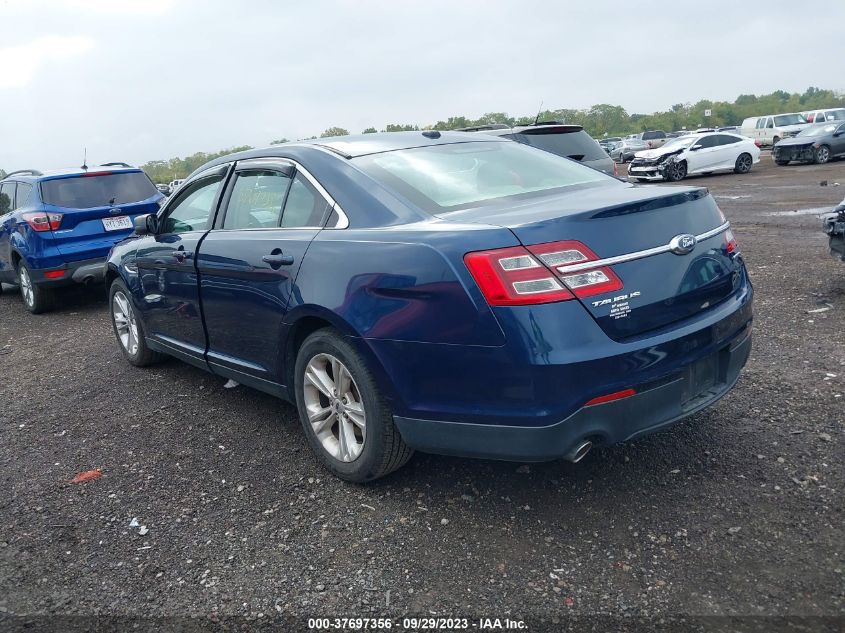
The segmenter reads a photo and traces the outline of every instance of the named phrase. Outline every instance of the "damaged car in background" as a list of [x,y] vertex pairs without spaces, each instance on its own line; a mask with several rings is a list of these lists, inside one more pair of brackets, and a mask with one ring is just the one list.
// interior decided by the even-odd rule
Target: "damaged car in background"
[[824,217],[823,222],[824,229],[829,237],[829,246],[831,255],[845,261],[845,199],[834,209],[832,213]]
[[664,180],[674,182],[679,181],[690,175],[730,171],[742,174],[750,172],[753,164],[759,162],[760,150],[751,139],[739,135],[726,133],[703,133],[679,137],[671,140],[660,148],[637,152],[628,171],[630,179],[637,182],[658,181]]
[[772,150],[773,157],[777,165],[786,165],[793,161],[823,164],[834,158],[845,156],[845,123],[834,124],[824,123],[825,124],[814,125],[803,130],[795,137],[781,140]]

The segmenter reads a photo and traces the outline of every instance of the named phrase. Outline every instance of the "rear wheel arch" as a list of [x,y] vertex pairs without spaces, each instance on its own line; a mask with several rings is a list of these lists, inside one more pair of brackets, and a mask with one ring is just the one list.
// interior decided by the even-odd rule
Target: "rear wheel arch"
[[353,346],[364,358],[380,389],[388,401],[395,401],[396,394],[393,385],[378,358],[360,335],[351,325],[336,314],[323,308],[300,306],[289,314],[289,328],[283,344],[281,362],[284,369],[284,377],[291,401],[295,402],[295,376],[296,358],[304,342],[311,334],[322,329],[333,329],[348,339]]

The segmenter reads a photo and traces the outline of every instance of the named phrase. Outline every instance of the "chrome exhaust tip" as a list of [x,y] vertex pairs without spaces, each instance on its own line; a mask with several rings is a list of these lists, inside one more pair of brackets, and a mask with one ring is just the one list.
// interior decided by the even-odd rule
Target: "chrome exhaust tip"
[[591,449],[593,444],[590,440],[585,440],[569,453],[565,458],[567,460],[573,463],[577,463],[583,459]]

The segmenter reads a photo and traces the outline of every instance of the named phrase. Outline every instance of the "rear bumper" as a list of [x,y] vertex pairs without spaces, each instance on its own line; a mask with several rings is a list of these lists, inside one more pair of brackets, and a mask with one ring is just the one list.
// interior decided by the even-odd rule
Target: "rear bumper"
[[605,445],[628,440],[657,431],[673,424],[714,403],[730,391],[747,361],[751,348],[751,328],[747,328],[737,339],[716,352],[718,372],[715,382],[698,393],[690,393],[690,387],[694,382],[692,365],[655,384],[633,385],[638,394],[624,399],[578,409],[568,417],[552,425],[537,427],[479,424],[394,417],[394,420],[406,444],[418,450],[440,454],[518,461],[546,461],[565,457],[586,439]]
[[[86,260],[70,262],[58,267],[32,270],[32,281],[39,286],[53,287],[100,282],[104,281],[106,258],[95,258]],[[57,277],[50,276],[59,272],[63,273]]]

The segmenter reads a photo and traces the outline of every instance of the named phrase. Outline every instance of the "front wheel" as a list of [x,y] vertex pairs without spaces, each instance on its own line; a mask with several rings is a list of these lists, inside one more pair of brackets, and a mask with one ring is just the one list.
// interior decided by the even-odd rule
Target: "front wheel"
[[780,166],[783,166],[788,165],[789,161],[787,160],[785,160],[775,159],[775,163]]
[[148,347],[145,338],[143,325],[139,319],[131,300],[130,292],[122,280],[116,279],[111,285],[109,293],[109,300],[110,312],[113,329],[123,354],[130,364],[141,367],[149,365],[160,360],[161,355]]
[[18,284],[20,288],[22,300],[27,310],[33,314],[39,314],[48,311],[52,306],[52,301],[53,297],[50,291],[34,283],[32,277],[32,272],[22,260],[18,265],[17,273],[18,277]]
[[822,145],[814,150],[814,162],[817,164],[822,164],[827,163],[830,159],[830,151],[829,147],[825,145]]
[[687,165],[685,161],[680,161],[678,162],[674,162],[666,168],[665,179],[673,183],[679,181],[685,178],[687,174]]
[[750,154],[746,153],[742,153],[737,159],[735,165],[734,172],[740,174],[744,174],[750,172],[753,164],[753,160]]
[[335,330],[326,327],[312,334],[303,343],[296,358],[295,371],[296,402],[301,423],[310,446],[320,463],[336,476],[349,482],[366,482],[384,476],[405,464],[414,452],[404,442],[393,422],[393,416],[362,356]]

